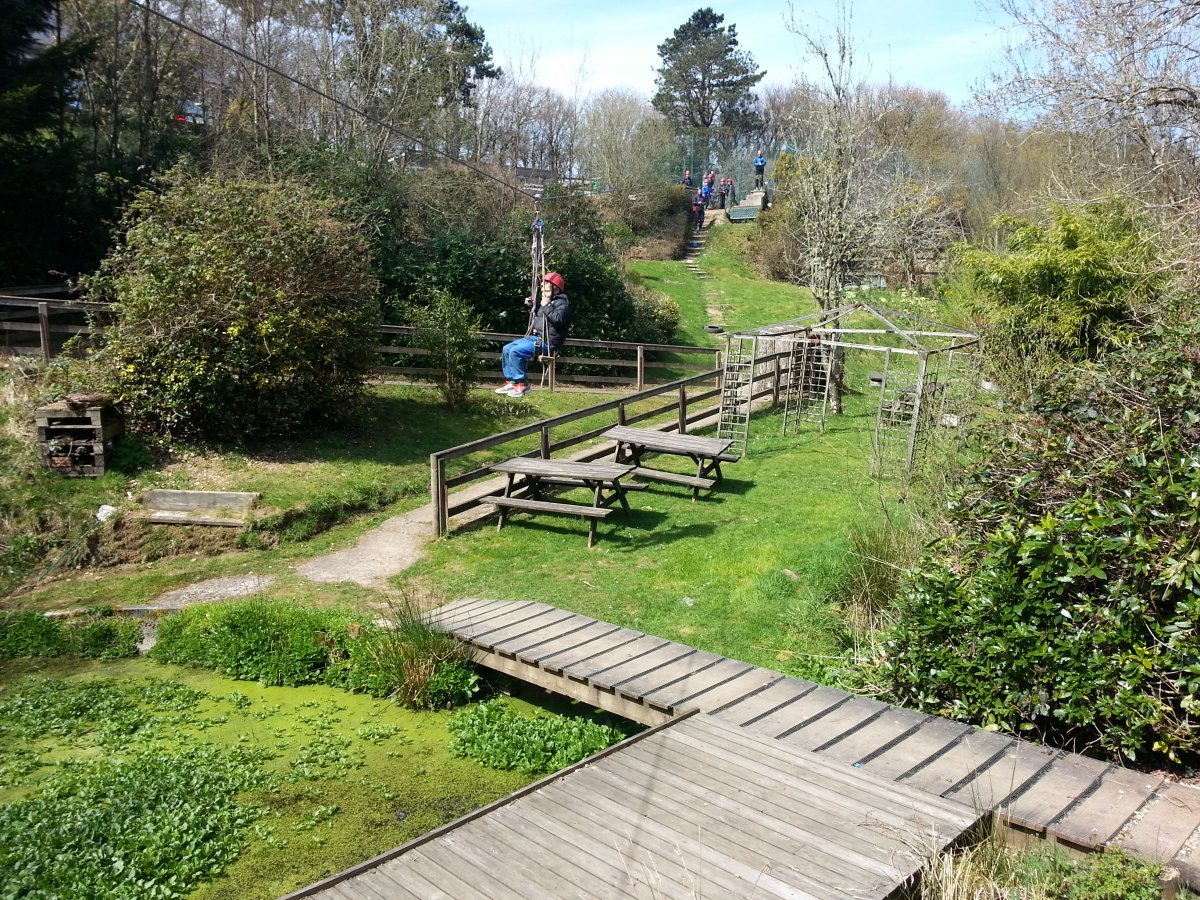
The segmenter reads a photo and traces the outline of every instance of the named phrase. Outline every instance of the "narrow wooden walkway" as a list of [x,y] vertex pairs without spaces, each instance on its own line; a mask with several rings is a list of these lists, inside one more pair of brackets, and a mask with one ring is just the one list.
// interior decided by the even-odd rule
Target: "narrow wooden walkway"
[[[466,825],[450,826],[413,856],[412,844],[361,866],[291,896],[556,897],[704,895],[703,876],[712,876],[713,896],[887,897],[915,872],[920,854],[950,842],[986,813],[1019,832],[1088,850],[1114,844],[1141,858],[1175,866],[1185,883],[1200,887],[1200,790],[828,688],[539,603],[465,600],[434,611],[431,623],[470,644],[484,665],[653,726],[694,711],[699,714],[568,773]],[[839,818],[806,792],[824,785],[857,811],[858,819]],[[409,857],[425,882],[390,894],[388,881],[407,886]],[[475,893],[463,893],[461,855],[477,868],[466,878]],[[889,867],[867,848],[878,844]],[[810,831],[796,823],[811,813]],[[506,869],[499,859],[518,859]]]

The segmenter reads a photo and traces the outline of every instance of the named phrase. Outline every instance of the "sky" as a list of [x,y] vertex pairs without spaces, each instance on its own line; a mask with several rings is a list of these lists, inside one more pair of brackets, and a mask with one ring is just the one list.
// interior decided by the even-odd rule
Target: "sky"
[[[584,96],[609,87],[628,87],[649,99],[654,92],[654,68],[660,63],[656,48],[704,4],[725,17],[724,25],[736,25],[740,44],[768,74],[761,85],[791,83],[804,65],[799,39],[785,28],[786,0],[762,0],[724,3],[712,0],[463,0],[468,20],[483,27],[497,62],[508,70],[525,69],[536,59],[536,81],[570,96]],[[888,81],[943,91],[955,105],[969,103],[973,86],[999,64],[1005,36],[994,15],[980,10],[973,0],[859,0],[853,3],[850,32],[861,64],[855,63],[865,80],[881,83]],[[834,4],[828,0],[793,0],[795,19],[830,34]]]

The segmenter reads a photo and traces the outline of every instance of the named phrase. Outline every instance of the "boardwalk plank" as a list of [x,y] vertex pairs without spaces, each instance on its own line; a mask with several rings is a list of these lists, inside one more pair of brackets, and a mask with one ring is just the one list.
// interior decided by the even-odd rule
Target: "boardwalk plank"
[[515,830],[511,818],[501,822],[492,815],[472,825],[483,824],[485,828],[477,829],[476,841],[487,841],[507,859],[521,860],[520,867],[527,882],[522,886],[527,897],[540,896],[577,900],[593,900],[594,896],[576,885],[557,870],[559,858],[552,854],[540,853],[535,857],[530,854],[530,847]]
[[796,700],[817,688],[817,684],[804,680],[786,676],[782,679],[774,682],[761,691],[728,703],[723,707],[717,707],[712,714],[716,718],[741,726],[746,725]]
[[426,613],[424,618],[429,627],[438,630],[448,631],[450,626],[454,622],[465,618],[474,612],[479,613],[489,610],[497,609],[510,601],[503,601],[484,599],[466,600],[446,605]]
[[586,661],[602,653],[609,653],[627,644],[645,637],[643,633],[624,628],[620,628],[615,631],[578,646],[539,658],[537,664],[548,672],[568,674],[572,666]]
[[506,647],[506,652],[511,653],[524,662],[535,664],[542,658],[551,656],[562,651],[572,649],[601,637],[620,631],[620,627],[591,619],[590,623],[579,629],[572,629],[562,635],[545,640],[535,639],[539,636],[531,636],[528,643],[518,646],[515,642]]
[[696,707],[706,712],[724,705],[778,680],[782,677],[779,673],[763,669],[753,668],[738,676],[701,693],[690,699],[687,705]]
[[469,638],[490,622],[500,622],[518,615],[527,610],[540,608],[543,604],[505,602],[499,601],[493,605],[476,611],[470,611],[439,624],[438,629],[461,638]]
[[593,673],[643,658],[654,651],[673,645],[665,639],[647,635],[642,636],[611,650],[571,665],[565,671],[570,677],[580,681],[588,681]]
[[1052,762],[1036,781],[1014,799],[1006,803],[1001,812],[1003,820],[1036,832],[1043,832],[1047,825],[1061,814],[1077,799],[1089,791],[1109,768],[1108,764],[1072,754],[1067,754]]
[[1099,785],[1093,793],[1085,797],[1047,827],[1047,832],[1059,839],[1086,848],[1101,847],[1111,839],[1162,783],[1162,778],[1111,767],[1101,777]]
[[[647,682],[663,684],[688,672],[698,670],[719,661],[721,657],[676,643],[669,643],[649,656],[625,663],[618,663],[592,673],[588,678],[594,683],[618,689],[627,683],[642,683]],[[639,693],[635,690],[631,696],[640,697]]]
[[[880,887],[895,884],[895,872],[890,872],[885,876],[847,865],[847,860],[827,853],[828,839],[817,832],[794,832],[789,836],[762,823],[771,821],[744,804],[713,794],[689,791],[689,781],[673,776],[663,779],[668,772],[651,768],[649,775],[632,767],[624,767],[618,772],[590,771],[588,785],[594,796],[602,796],[614,803],[622,803],[622,796],[633,792],[651,799],[640,811],[661,830],[697,836],[706,848],[753,870],[768,870],[783,882],[818,895],[841,897],[872,893],[881,894]],[[717,829],[711,826],[718,822],[726,827]]]
[[386,898],[393,896],[404,896],[393,892],[397,885],[411,893],[420,900],[457,900],[457,895],[445,889],[444,884],[434,882],[416,869],[393,860],[376,867],[366,874],[372,876],[384,890],[377,889]]
[[565,843],[561,837],[512,813],[505,808],[501,808],[491,817],[500,829],[500,837],[519,854],[526,856],[530,865],[542,866],[557,879],[558,887],[557,896],[576,898],[583,900],[619,900],[628,895],[627,890],[612,884],[611,880],[590,875],[575,862],[559,854]]
[[1137,820],[1123,829],[1116,842],[1120,848],[1140,858],[1160,863],[1166,863],[1176,856],[1200,825],[1200,789],[1192,785],[1165,782],[1155,793],[1154,800]]
[[528,634],[507,637],[502,640],[495,640],[493,646],[496,651],[513,657],[516,651],[529,646],[547,642],[581,630],[591,625],[601,624],[594,619],[573,613],[552,625],[545,625],[539,629]]
[[810,792],[831,804],[854,809],[863,814],[872,814],[882,822],[902,827],[913,814],[946,822],[952,830],[962,830],[973,824],[979,816],[963,805],[906,786],[885,781],[862,773],[858,769],[835,767],[816,755],[790,749],[776,741],[764,738],[748,745],[738,732],[724,733],[714,731],[700,735],[674,728],[662,733],[663,741],[676,742],[691,748],[694,753],[709,754],[743,765],[748,778],[764,778],[778,782],[777,789],[786,790],[790,784],[796,789]]
[[471,638],[472,642],[491,650],[508,641],[517,640],[544,630],[560,622],[576,618],[575,614],[550,607],[527,619],[515,621],[488,631],[474,634]]
[[961,736],[971,731],[969,726],[941,719],[930,719],[915,732],[876,754],[859,761],[858,765],[865,771],[881,777],[894,780],[935,755]]
[[886,704],[872,699],[864,698],[854,698],[848,702],[834,708],[827,713],[802,724],[798,729],[787,732],[777,736],[786,744],[810,751],[833,740],[861,725],[879,714],[887,708]]
[[767,895],[803,900],[844,898],[845,892],[832,892],[803,873],[744,847],[715,829],[703,830],[692,821],[690,808],[652,790],[648,791],[630,783],[623,791],[619,784],[590,769],[580,771],[579,786],[589,791],[589,797],[603,804],[608,813],[639,829],[636,844],[658,853],[671,852],[682,854],[691,866],[693,861],[710,873],[716,868],[754,885],[758,896]]
[[513,822],[530,832],[537,832],[539,844],[551,847],[564,864],[578,869],[578,880],[594,890],[612,890],[619,898],[635,893],[638,882],[636,875],[620,865],[607,832],[582,816],[572,820],[557,814],[561,807],[551,799],[534,794],[504,808],[502,822]]
[[1058,756],[1057,751],[1023,741],[1017,741],[1003,753],[1001,757],[968,781],[954,788],[947,796],[979,809],[993,810],[1003,806],[1008,797],[1015,795],[1047,769]]
[[447,897],[443,892],[429,893],[422,880],[421,890],[416,890],[412,882],[404,883],[393,879],[377,868],[350,880],[356,883],[361,883],[384,900],[433,900],[438,896]]
[[521,604],[513,603],[504,608],[489,610],[477,616],[471,616],[453,622],[450,627],[451,632],[459,638],[473,641],[478,637],[485,639],[488,634],[514,624],[518,624],[547,615],[553,611],[553,607],[538,603]]
[[670,829],[652,828],[649,820],[634,808],[628,796],[619,805],[599,796],[583,804],[577,802],[567,805],[536,795],[531,798],[531,809],[562,824],[566,832],[603,835],[607,844],[596,853],[629,873],[641,873],[644,881],[658,880],[660,889],[669,883],[672,894],[682,888],[688,897],[704,896],[751,897],[758,872],[732,872],[705,854],[696,853],[693,845],[678,842]]
[[329,895],[338,900],[389,900],[388,897],[370,889],[363,884],[360,877],[339,883],[330,889]]
[[401,872],[410,871],[429,883],[436,884],[454,896],[458,900],[486,900],[486,895],[477,886],[478,877],[469,866],[445,865],[422,852],[430,845],[425,844],[406,853],[394,860],[383,863],[380,867],[389,870],[396,868],[398,878]]
[[445,869],[456,869],[474,887],[471,896],[485,897],[489,900],[523,900],[529,896],[523,873],[516,866],[507,864],[494,849],[476,845],[467,827],[444,834],[433,840],[422,845],[415,851],[437,863]]
[[943,795],[977,770],[981,771],[1004,752],[1012,748],[1015,742],[1012,738],[995,733],[973,730],[949,747],[945,752],[923,764],[916,770],[898,777],[898,781],[911,784],[931,793]]
[[736,677],[752,671],[754,667],[747,664],[731,660],[724,660],[701,671],[692,673],[667,685],[644,694],[647,703],[663,709],[682,709],[700,695]]
[[786,705],[744,723],[743,727],[756,733],[774,737],[788,732],[843,703],[847,702],[854,697],[843,691],[819,685]]
[[862,728],[840,734],[825,744],[814,749],[823,756],[850,765],[879,750],[929,719],[926,715],[899,708],[892,707],[880,716],[866,723]]
[[[749,791],[742,771],[712,757],[694,757],[680,751],[663,749],[657,758],[634,757],[624,758],[621,770],[610,775],[636,784],[669,786],[671,795],[707,814],[706,821],[736,823],[735,831],[753,847],[775,847],[775,858],[792,859],[802,855],[805,866],[834,873],[834,880],[821,883],[835,886],[839,872],[860,887],[882,887],[885,882],[893,886],[917,866],[896,867],[895,856],[907,849],[903,843],[875,826],[859,812],[827,805],[809,791],[780,789],[778,784],[755,785]],[[707,811],[710,806],[722,811],[715,815]]]

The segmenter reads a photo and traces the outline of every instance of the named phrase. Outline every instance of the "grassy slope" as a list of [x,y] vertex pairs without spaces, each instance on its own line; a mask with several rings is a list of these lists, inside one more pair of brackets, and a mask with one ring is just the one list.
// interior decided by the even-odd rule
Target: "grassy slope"
[[[476,596],[543,601],[761,665],[821,677],[823,659],[841,651],[839,625],[825,601],[848,549],[847,533],[852,524],[878,519],[891,488],[879,486],[867,476],[873,407],[865,395],[850,398],[847,416],[829,422],[826,434],[809,425],[798,436],[782,437],[779,415],[761,415],[754,420],[749,457],[727,467],[724,487],[694,504],[683,489],[663,486],[631,495],[634,513],[628,522],[616,514],[599,526],[602,537],[593,551],[586,550],[586,525],[565,519],[518,517],[498,535],[490,526],[461,532],[432,546],[425,560],[399,580],[454,597]],[[701,339],[688,331],[707,319],[697,306],[714,297],[731,325],[766,324],[809,312],[814,308],[805,291],[755,279],[742,260],[740,245],[754,233],[728,225],[712,229],[701,265],[716,278],[703,284],[676,262],[637,262],[639,275],[680,302],[685,339]],[[678,459],[658,458],[653,464],[687,470]]]

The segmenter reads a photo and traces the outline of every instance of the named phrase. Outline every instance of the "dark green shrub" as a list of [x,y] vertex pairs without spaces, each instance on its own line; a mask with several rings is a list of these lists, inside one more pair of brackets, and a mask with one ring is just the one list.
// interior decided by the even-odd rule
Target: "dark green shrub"
[[889,671],[896,700],[908,706],[1041,739],[1048,743],[1132,758],[1157,755],[1181,762],[1200,753],[1200,550],[1195,546],[1200,507],[1200,323],[1157,330],[1133,347],[1106,355],[1102,362],[1062,373],[1029,414],[985,436],[990,453],[949,507],[954,534],[932,547],[915,571],[891,643]]
[[286,603],[245,602],[191,607],[162,620],[151,656],[162,661],[212,669],[235,679],[258,681],[264,684],[292,686],[320,682],[329,666],[348,658],[352,632],[357,633],[364,623],[342,613],[309,609]]
[[141,639],[141,630],[138,622],[130,618],[109,615],[100,617],[90,616],[83,622],[68,622],[65,627],[66,648],[65,655],[89,658],[109,659],[134,657],[138,655],[138,646]]
[[450,719],[449,727],[453,735],[449,750],[457,756],[470,757],[490,767],[503,770],[517,770],[531,775],[546,774],[562,769],[598,752],[626,737],[611,726],[597,724],[581,717],[524,717],[512,711],[500,697],[459,711]]
[[426,683],[425,690],[424,707],[430,709],[445,709],[464,705],[470,702],[480,690],[480,677],[473,664],[463,659],[450,659],[439,662],[433,674]]
[[66,651],[67,641],[62,624],[57,620],[46,616],[38,610],[5,613],[0,620],[0,657],[49,657],[60,656]]
[[353,411],[363,394],[364,380],[372,367],[377,284],[369,273],[369,250],[350,225],[337,219],[338,207],[299,183],[278,184],[215,178],[194,178],[177,171],[165,181],[162,193],[145,192],[128,208],[124,243],[111,253],[89,285],[92,292],[115,300],[116,325],[106,330],[103,356],[113,388],[141,427],[172,435],[221,440],[284,433],[311,419],[340,420]]
[[468,399],[480,365],[477,354],[481,342],[477,333],[483,329],[480,319],[469,304],[441,288],[431,287],[416,296],[408,319],[414,328],[413,345],[427,352],[421,363],[432,368],[429,373],[417,376],[436,383],[447,405],[453,408],[463,405]]

